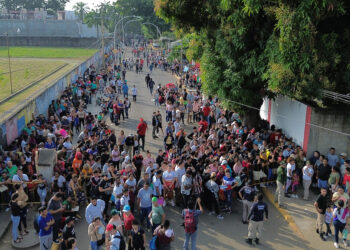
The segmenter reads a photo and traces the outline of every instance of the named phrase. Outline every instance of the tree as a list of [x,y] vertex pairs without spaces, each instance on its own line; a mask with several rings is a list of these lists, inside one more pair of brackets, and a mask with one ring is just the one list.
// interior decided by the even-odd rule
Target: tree
[[77,2],[73,7],[73,9],[76,15],[78,16],[79,20],[83,21],[84,19],[85,14],[89,11],[89,8],[86,3],[82,2]]
[[59,10],[64,10],[65,5],[70,1],[68,0],[0,0],[0,6],[1,8],[5,8],[9,10],[18,10],[22,9],[33,10],[36,8],[42,8],[55,12]]

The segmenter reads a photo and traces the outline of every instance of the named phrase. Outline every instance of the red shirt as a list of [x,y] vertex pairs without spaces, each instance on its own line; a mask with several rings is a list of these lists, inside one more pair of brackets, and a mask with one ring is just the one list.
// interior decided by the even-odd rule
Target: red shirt
[[210,107],[208,106],[204,106],[206,107],[203,107],[202,111],[203,109],[203,112],[204,116],[208,116],[210,113]]
[[129,216],[125,213],[123,213],[124,226],[125,230],[131,230],[132,228],[132,223],[134,219],[134,217],[132,213],[129,214]]
[[349,176],[345,174],[343,178],[343,185],[347,186],[346,185],[346,183],[348,180],[350,184],[350,176]]
[[144,122],[140,122],[137,127],[137,132],[139,135],[143,135],[142,136],[146,134],[147,124]]
[[200,129],[200,133],[201,132],[207,131],[206,130],[208,127],[208,122],[204,121],[206,120],[202,120],[198,123],[200,127],[201,126],[203,127]]

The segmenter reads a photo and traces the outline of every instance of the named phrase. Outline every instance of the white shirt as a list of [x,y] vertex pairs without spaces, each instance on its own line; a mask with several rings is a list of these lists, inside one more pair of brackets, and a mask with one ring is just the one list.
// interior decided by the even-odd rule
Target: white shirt
[[115,202],[117,202],[119,199],[117,196],[121,194],[122,194],[123,190],[123,186],[121,183],[119,186],[117,185],[114,186],[113,190],[113,194],[115,198]]
[[132,95],[137,95],[137,89],[136,88],[132,88]]
[[126,184],[130,187],[131,185],[134,189],[136,185],[136,179],[133,179],[132,181],[129,179],[127,179],[125,183]]
[[[304,166],[303,171],[303,180],[307,180],[307,181],[311,180],[311,179],[313,175],[314,171],[312,167],[309,168],[308,166]],[[310,174],[311,174],[311,176],[307,175]]]
[[[295,169],[295,164],[293,165],[292,166],[289,162],[287,165],[287,177],[292,177],[292,174]],[[290,171],[290,175],[289,173]]]
[[[153,176],[152,180],[153,184],[153,195],[161,195],[162,193],[162,185],[160,179],[156,178],[156,176]],[[157,193],[156,187],[158,187],[159,193]]]
[[[67,181],[66,180],[64,176],[60,175],[58,178],[58,182],[57,183],[59,188],[63,188],[63,183]],[[54,175],[51,180],[51,182],[54,182],[55,178]]]
[[175,121],[174,124],[175,130],[175,134],[177,134],[180,129],[180,122]]
[[342,207],[339,214],[338,211],[339,209],[337,208],[339,207],[335,208],[333,212],[333,216],[336,215],[336,217],[340,222],[345,224],[347,219],[349,216],[349,210],[347,210],[347,213],[344,217],[343,215],[345,211],[344,207],[343,209]]
[[186,170],[183,166],[183,168],[178,167],[180,166],[176,166],[175,169],[175,173],[176,173],[179,184],[179,186],[181,186],[182,180],[182,176],[185,175],[186,171]]

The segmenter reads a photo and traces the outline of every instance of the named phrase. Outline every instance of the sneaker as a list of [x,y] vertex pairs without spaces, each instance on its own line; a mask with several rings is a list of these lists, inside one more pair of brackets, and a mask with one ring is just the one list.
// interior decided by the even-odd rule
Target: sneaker
[[343,243],[345,247],[349,246],[347,244],[347,240],[345,239],[343,239]]
[[8,206],[5,210],[5,212],[8,212],[10,209]]
[[319,234],[319,229],[316,229],[316,233]]
[[249,238],[245,240],[245,242],[251,245],[252,245],[252,239],[249,239]]
[[259,245],[259,239],[257,237],[255,240],[256,245]]
[[326,238],[323,236],[326,234],[322,232],[320,235],[320,238],[324,241],[326,241]]
[[223,216],[219,214],[217,217],[217,219],[220,219],[221,220],[225,218]]
[[339,248],[339,244],[335,242],[334,241],[334,246],[335,248]]
[[330,237],[332,236],[332,233],[329,233],[327,234],[329,238]]

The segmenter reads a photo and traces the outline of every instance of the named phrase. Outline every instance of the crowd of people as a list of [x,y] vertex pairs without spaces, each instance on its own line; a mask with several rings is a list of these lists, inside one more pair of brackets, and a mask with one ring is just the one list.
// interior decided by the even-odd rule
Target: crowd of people
[[[338,247],[338,232],[343,232],[343,240],[346,245],[347,228],[350,170],[346,154],[337,155],[332,147],[327,157],[317,152],[308,160],[301,147],[273,126],[246,127],[237,112],[225,109],[218,98],[202,95],[198,66],[191,68],[181,78],[178,84],[159,84],[154,94],[155,81],[151,79],[153,67],[165,70],[170,67],[174,73],[181,75],[179,63],[168,64],[163,53],[135,46],[132,51],[135,58],[121,60],[119,65],[114,63],[112,51],[105,56],[106,69],[98,73],[93,65],[55,100],[49,105],[47,114],[34,117],[23,130],[20,136],[0,154],[1,169],[0,188],[2,202],[8,204],[11,212],[13,242],[18,243],[28,234],[26,217],[29,207],[27,202],[39,200],[39,214],[35,222],[40,241],[40,249],[49,249],[53,243],[60,244],[62,249],[76,249],[77,242],[74,227],[75,220],[81,219],[79,211],[84,209],[91,249],[96,250],[105,244],[107,249],[146,249],[170,249],[175,236],[163,208],[167,205],[181,207],[185,233],[183,249],[196,249],[197,229],[199,215],[206,209],[219,220],[231,215],[236,200],[243,202],[242,223],[248,224],[248,244],[260,244],[263,221],[269,218],[267,206],[262,200],[261,188],[276,182],[276,201],[281,208],[285,205],[285,198],[297,198],[298,189],[304,188],[303,199],[308,200],[310,186],[322,191],[315,204],[318,213],[317,230],[323,240],[332,233],[330,226],[333,222],[335,234],[335,246]],[[148,124],[141,117],[135,133],[127,135],[117,126],[127,119],[133,103],[128,99],[130,93],[126,76],[127,70],[141,72],[145,60],[150,72],[145,78],[146,85],[154,99],[154,105],[160,109],[152,114],[152,136],[155,141],[160,137],[164,146],[155,157],[147,150],[146,135]],[[57,162],[52,179],[46,180],[37,170],[40,152],[46,149],[57,150]],[[87,107],[95,100],[101,111],[94,115]],[[137,101],[137,90],[135,84],[131,90],[133,101]],[[146,242],[146,231],[152,232],[153,237],[150,243]],[[113,127],[107,125],[107,119],[114,123]],[[327,233],[322,228],[324,222],[327,226]],[[163,130],[163,115],[167,121]]]

